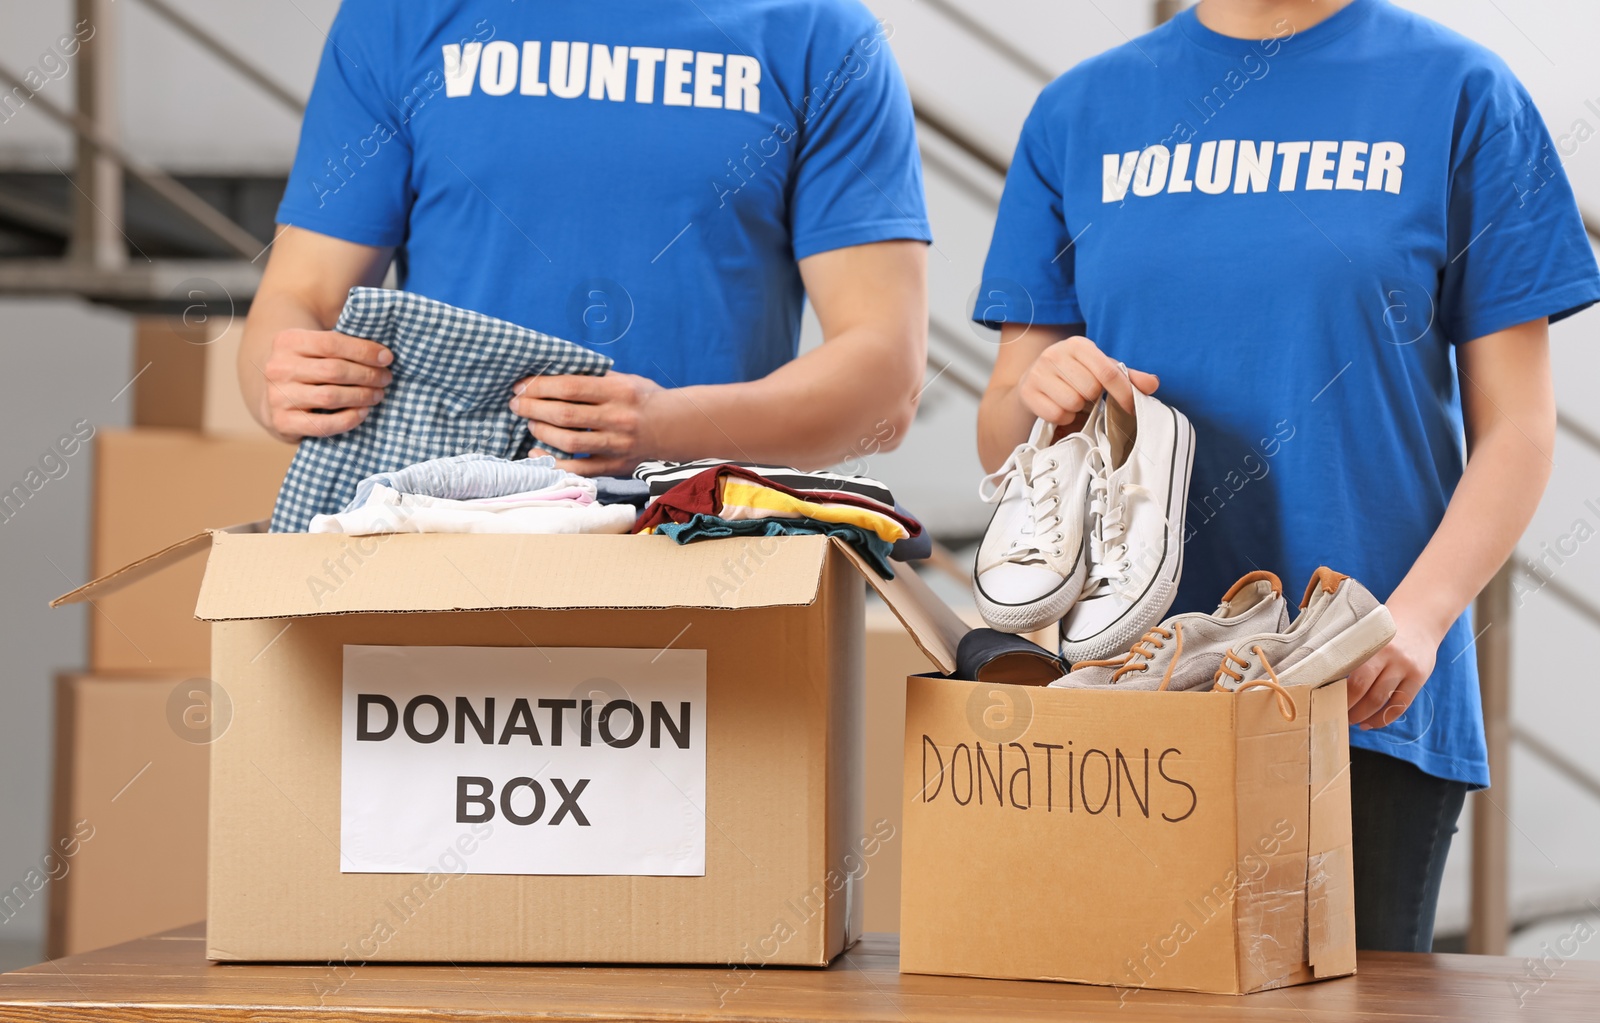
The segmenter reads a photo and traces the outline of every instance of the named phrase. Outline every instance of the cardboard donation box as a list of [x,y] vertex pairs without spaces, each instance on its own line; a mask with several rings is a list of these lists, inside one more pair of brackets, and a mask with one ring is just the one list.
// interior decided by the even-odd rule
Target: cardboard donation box
[[264,534],[234,529],[200,534],[60,599],[87,599],[195,553],[208,553],[196,616],[212,622],[212,677],[232,709],[212,743],[207,955],[214,960],[328,961],[338,970],[367,961],[673,962],[728,965],[734,974],[763,964],[824,965],[859,935],[865,863],[884,839],[864,826],[861,813],[863,575],[879,591],[934,665],[950,671],[963,625],[908,568],[886,582],[843,545],[822,537],[751,538],[677,546],[658,536]]
[[92,950],[201,920],[205,914],[207,759],[204,679],[190,686],[182,676],[142,677],[63,674],[56,679],[57,724],[52,835],[62,836],[51,850],[47,955],[53,958]]
[[1345,684],[1289,689],[1292,706],[1267,689],[1234,694],[1058,690],[914,677],[907,684],[901,957],[904,972],[1080,982],[1124,987],[1243,993],[1354,973],[1355,959]]

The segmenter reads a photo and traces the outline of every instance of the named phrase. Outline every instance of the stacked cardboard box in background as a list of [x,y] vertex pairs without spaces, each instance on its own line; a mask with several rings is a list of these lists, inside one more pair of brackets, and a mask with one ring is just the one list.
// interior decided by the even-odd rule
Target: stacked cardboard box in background
[[195,722],[200,716],[200,685],[184,688],[182,676],[83,675],[63,673],[56,678],[56,756],[52,834],[69,839],[55,850],[46,954],[53,957],[101,947],[204,917],[208,756],[198,727],[187,737],[169,726],[168,705],[174,694],[195,702],[177,710]]
[[[91,569],[97,577],[219,521],[234,524],[268,516],[294,448],[271,439],[221,438],[186,430],[158,427],[139,427],[125,431],[101,430],[95,434]],[[96,603],[89,620],[90,665],[95,671],[207,673],[209,662],[209,628],[192,617],[204,565],[194,561],[153,576]]]
[[180,428],[223,438],[265,439],[267,435],[246,409],[237,381],[237,359],[244,323],[242,315],[225,323],[214,321],[189,327],[177,318],[142,317],[135,321],[135,372],[139,374],[134,385],[136,425]]
[[[62,855],[53,885],[46,953],[52,957],[94,949],[204,917],[209,700],[209,628],[192,617],[203,565],[192,563],[151,577],[93,604],[89,614],[87,671],[61,674],[56,681],[55,834],[73,837],[72,856]],[[255,520],[267,516],[294,448],[271,439],[250,417],[239,394],[234,367],[242,323],[189,327],[174,319],[148,316],[137,321],[133,429],[97,429],[93,442],[94,473],[90,568],[95,577],[208,525]]]

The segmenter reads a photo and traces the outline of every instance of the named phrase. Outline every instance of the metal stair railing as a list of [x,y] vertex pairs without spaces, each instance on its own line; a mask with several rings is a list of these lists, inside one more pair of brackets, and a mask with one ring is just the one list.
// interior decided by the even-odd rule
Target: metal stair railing
[[1022,70],[1042,85],[1050,82],[1058,75],[989,26],[978,20],[948,0],[923,0],[923,5],[937,12],[947,21],[981,43],[992,52],[1004,58],[1012,65]]
[[[1591,797],[1600,801],[1600,776],[1579,764],[1524,726],[1513,722],[1511,727],[1514,740]],[[1600,628],[1600,606],[1551,576],[1542,575],[1524,564],[1514,566],[1515,574],[1538,583],[1535,594],[1547,594],[1596,628]],[[1557,429],[1575,440],[1594,454],[1600,455],[1600,435],[1564,413],[1557,412]]]
[[[101,155],[110,157],[120,168],[159,196],[238,255],[251,259],[260,253],[262,243],[165,172],[135,157],[120,145],[100,126],[81,113],[64,108],[45,96],[35,93],[30,101],[51,119],[66,126]],[[10,89],[28,90],[27,84],[8,69],[0,65],[0,81]]]
[[[1600,778],[1512,717],[1510,646],[1514,580],[1519,575],[1539,582],[1538,593],[1547,593],[1595,626],[1600,626],[1600,608],[1564,584],[1525,567],[1526,559],[1515,553],[1478,599],[1476,618],[1480,632],[1478,660],[1491,774],[1499,794],[1498,800],[1487,790],[1473,794],[1471,901],[1467,951],[1482,954],[1505,954],[1511,934],[1554,915],[1548,907],[1513,913],[1509,890],[1509,753],[1513,745],[1534,756],[1592,798],[1600,800]],[[1600,435],[1567,414],[1557,410],[1557,432],[1600,455]],[[1583,219],[1592,243],[1600,240],[1596,220],[1585,214]],[[1582,899],[1564,902],[1572,913],[1595,908]]]
[[254,63],[164,0],[137,0],[148,9],[162,18],[216,58],[233,69],[297,116],[303,116],[306,106],[306,102]]
[[[243,300],[252,295],[261,270],[253,264],[265,250],[264,243],[160,168],[136,158],[118,140],[113,112],[117,101],[114,80],[118,18],[114,0],[75,0],[74,22],[94,28],[77,53],[76,108],[70,110],[32,88],[8,68],[0,67],[0,80],[11,93],[72,132],[76,146],[73,207],[67,256],[63,259],[17,259],[0,261],[0,291],[31,293],[71,293],[102,300],[162,301],[170,287],[197,274],[222,279],[221,287]],[[150,260],[130,266],[124,217],[122,174],[134,178],[238,258],[235,262],[208,260]],[[141,0],[147,7],[299,116],[305,105],[259,68],[163,0]],[[41,224],[44,218],[12,202],[7,207]]]

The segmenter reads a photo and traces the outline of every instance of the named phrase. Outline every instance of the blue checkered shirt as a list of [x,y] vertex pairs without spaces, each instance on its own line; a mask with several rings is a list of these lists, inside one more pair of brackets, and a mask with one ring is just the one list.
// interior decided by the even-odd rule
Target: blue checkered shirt
[[302,439],[280,490],[270,525],[273,532],[305,532],[313,515],[337,512],[348,503],[361,479],[434,458],[472,452],[511,458],[525,457],[533,441],[525,422],[508,408],[515,382],[529,375],[604,375],[613,360],[568,341],[407,292],[353,287],[335,328],[338,332],[379,342],[393,351],[392,381],[384,398],[358,427],[337,436]]

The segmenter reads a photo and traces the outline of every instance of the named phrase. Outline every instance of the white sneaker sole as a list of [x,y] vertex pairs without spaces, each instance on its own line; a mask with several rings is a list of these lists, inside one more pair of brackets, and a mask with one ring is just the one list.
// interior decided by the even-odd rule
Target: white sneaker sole
[[1013,634],[1032,632],[1058,622],[1076,601],[1080,594],[1087,576],[1086,560],[1080,557],[1073,575],[1065,579],[1062,585],[1041,600],[1024,604],[1007,604],[995,602],[986,595],[975,577],[973,587],[973,593],[980,615],[988,626],[998,631]]
[[1323,645],[1304,660],[1279,674],[1279,680],[1284,686],[1301,685],[1316,688],[1342,679],[1382,648],[1394,637],[1396,630],[1391,616],[1386,607],[1380,605]]
[[[1101,632],[1077,641],[1062,640],[1059,653],[1070,664],[1078,661],[1104,659],[1124,652],[1153,626],[1160,623],[1170,609],[1181,579],[1183,563],[1183,537],[1186,530],[1187,499],[1195,451],[1194,431],[1188,419],[1174,411],[1175,422],[1174,447],[1175,457],[1167,510],[1168,540],[1162,563],[1152,583],[1124,616]],[[1181,477],[1176,469],[1180,464],[1182,468]]]

